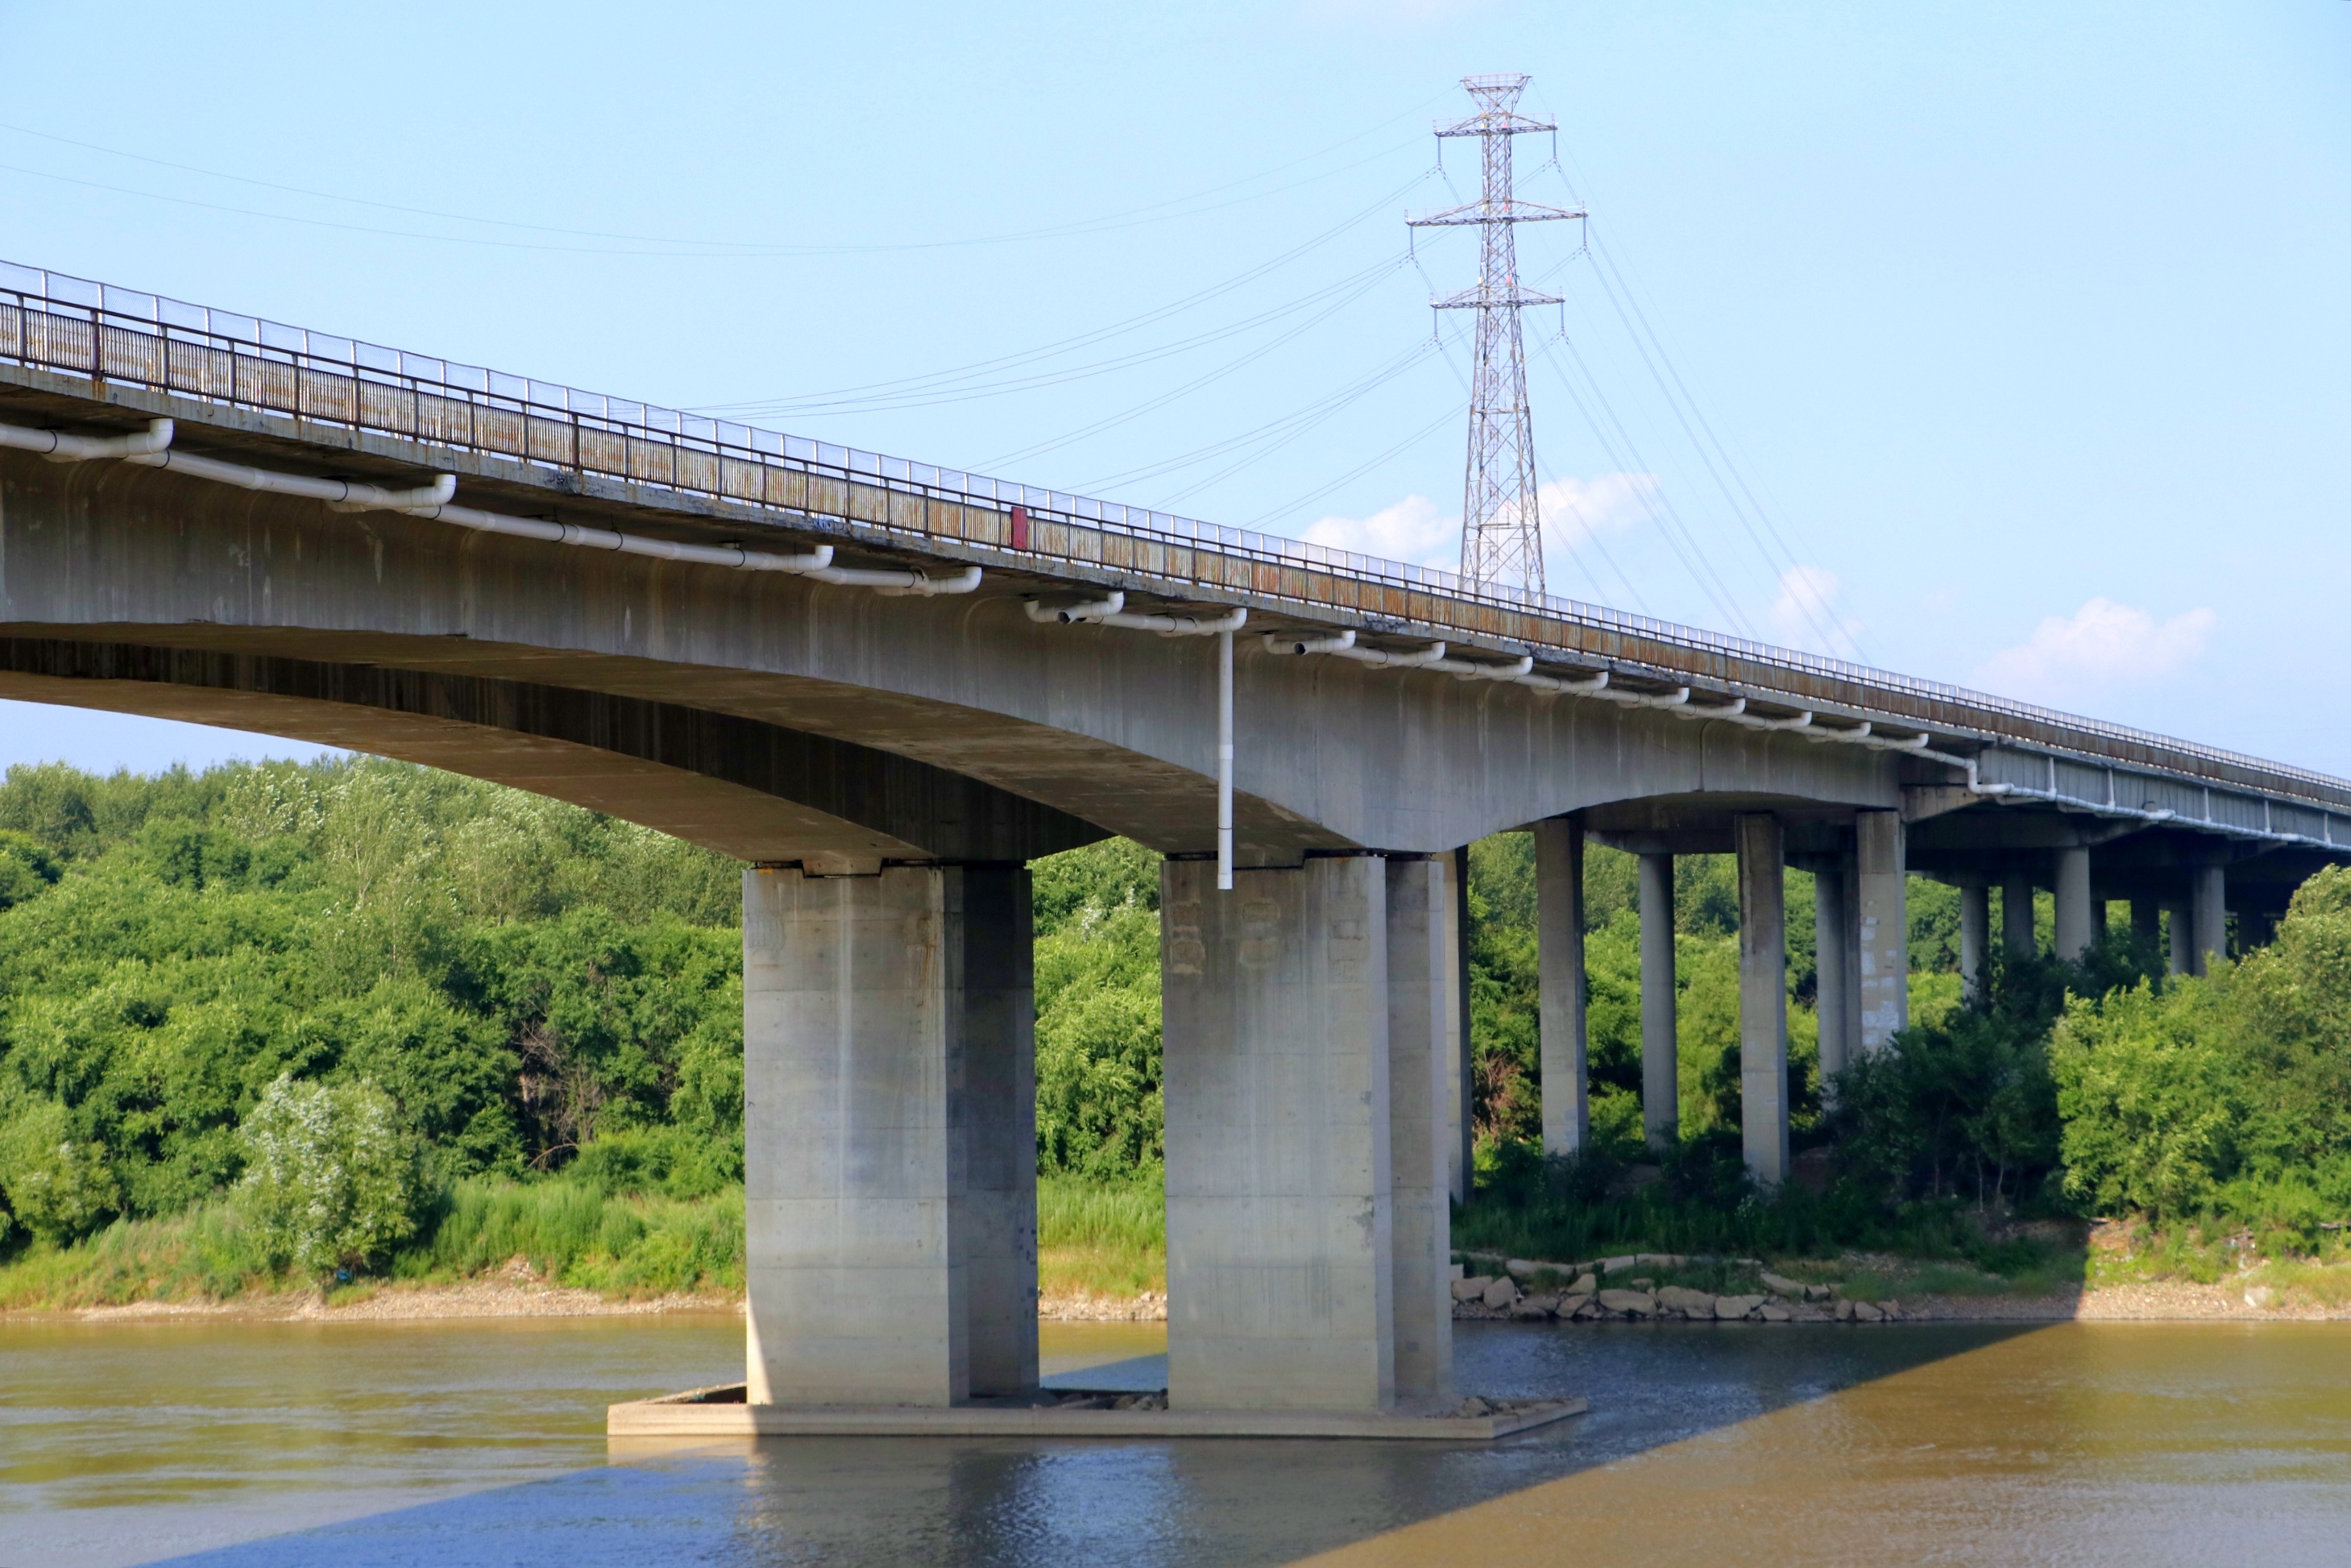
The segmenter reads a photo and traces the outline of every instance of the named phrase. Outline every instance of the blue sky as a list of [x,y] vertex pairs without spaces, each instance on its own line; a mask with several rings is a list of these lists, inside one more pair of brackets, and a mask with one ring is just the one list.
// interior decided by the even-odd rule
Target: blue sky
[[[1474,151],[1451,143],[1439,174],[1430,121],[1464,111],[1463,73],[1529,72],[1528,107],[1561,129],[1520,143],[1522,194],[1591,208],[1589,255],[1569,224],[1525,230],[1522,271],[1568,298],[1526,319],[1556,591],[1820,649],[2351,774],[2345,699],[2318,674],[2351,658],[2343,589],[2351,511],[2351,5],[2335,1],[1617,5],[1277,0],[1185,5],[522,6],[111,5],[104,41],[70,8],[0,2],[15,63],[0,119],[0,256],[634,398],[755,414],[774,428],[1418,559],[1449,560],[1459,507],[1465,352],[1455,319],[1433,350],[1427,294],[1473,280],[1468,235],[1407,243],[1402,219],[1474,189]],[[0,706],[0,762],[59,756],[93,768],[302,751],[287,743],[57,709]]]

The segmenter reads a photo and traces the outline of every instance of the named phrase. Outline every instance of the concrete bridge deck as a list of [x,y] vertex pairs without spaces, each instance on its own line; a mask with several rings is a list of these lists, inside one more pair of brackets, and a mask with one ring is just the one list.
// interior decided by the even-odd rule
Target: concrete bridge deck
[[[768,434],[18,268],[0,267],[0,695],[258,729],[439,765],[622,815],[748,860],[745,910],[752,1403],[948,1406],[1036,1386],[1034,1136],[1025,861],[1116,832],[1162,850],[1173,1399],[1189,1408],[1422,1408],[1451,1388],[1446,1197],[1465,1182],[1468,1108],[1461,846],[1490,831],[1532,826],[1541,866],[1545,1144],[1572,1150],[1585,1134],[1580,865],[1587,837],[1644,854],[1646,1120],[1659,1139],[1673,1133],[1672,856],[1735,851],[1740,858],[1743,1123],[1750,1166],[1767,1186],[1789,1168],[1782,867],[1815,872],[1823,1072],[1882,1045],[1907,1022],[1906,879],[1917,872],[1959,883],[1969,984],[1990,954],[1994,887],[2009,946],[2030,946],[2032,890],[2054,891],[2059,953],[2079,954],[2118,898],[2146,933],[2168,925],[2179,969],[2257,940],[2311,870],[2351,856],[2351,783],[2217,748],[1569,601],[1472,591],[1436,572]],[[1217,887],[1220,676],[1231,659],[1233,888]],[[1200,637],[1193,632],[1238,610],[1247,629]]]

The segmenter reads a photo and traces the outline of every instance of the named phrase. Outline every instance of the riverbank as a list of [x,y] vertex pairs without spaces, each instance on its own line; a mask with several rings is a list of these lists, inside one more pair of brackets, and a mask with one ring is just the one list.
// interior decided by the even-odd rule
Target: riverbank
[[[741,1315],[741,1295],[721,1292],[681,1292],[633,1297],[547,1283],[512,1272],[459,1282],[362,1284],[323,1296],[314,1291],[257,1292],[225,1300],[148,1300],[69,1307],[22,1307],[0,1312],[0,1318],[94,1322],[204,1319],[256,1322],[369,1322],[557,1317],[635,1317],[685,1313]],[[2116,1282],[2070,1292],[1997,1295],[1917,1295],[1888,1299],[1892,1321],[1906,1322],[2302,1322],[2351,1321],[2351,1304],[2327,1302],[2236,1280],[2212,1284],[2174,1281]],[[1068,1291],[1040,1298],[1040,1320],[1067,1322],[1161,1322],[1166,1320],[1165,1293],[1150,1291],[1132,1297]],[[1455,1315],[1464,1321],[1512,1319],[1513,1311],[1459,1301]],[[1792,1308],[1786,1321],[1796,1323],[1837,1322],[1834,1307]],[[1651,1310],[1638,1316],[1661,1322],[1667,1315]],[[1677,1308],[1671,1317],[1686,1322],[1688,1312]]]

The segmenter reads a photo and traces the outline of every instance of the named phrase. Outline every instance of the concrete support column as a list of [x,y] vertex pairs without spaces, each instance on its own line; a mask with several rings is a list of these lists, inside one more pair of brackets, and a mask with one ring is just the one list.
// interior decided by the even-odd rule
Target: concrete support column
[[1539,821],[1534,830],[1537,862],[1539,993],[1542,1145],[1546,1155],[1579,1152],[1588,1137],[1589,1124],[1585,974],[1583,922],[1583,833],[1580,823],[1564,817]]
[[2199,867],[2192,874],[2190,923],[2192,930],[2190,956],[2191,973],[2199,976],[2206,974],[2213,958],[2226,958],[2227,944],[2225,872],[2221,866]]
[[1395,1390],[1387,892],[1384,862],[1374,856],[1312,858],[1297,869],[1238,870],[1230,893],[1217,893],[1211,862],[1169,860],[1162,869],[1162,940],[1171,1402],[1180,1408],[1378,1410],[1393,1404]]
[[1474,1044],[1470,1024],[1468,849],[1465,845],[1440,862],[1445,874],[1449,958],[1447,973],[1449,998],[1446,1040],[1447,1086],[1447,1188],[1452,1201],[1467,1205],[1474,1195]]
[[2070,962],[2080,962],[2094,942],[2090,853],[2086,847],[2070,846],[2055,851],[2055,956]]
[[1646,1140],[1652,1148],[1669,1149],[1678,1141],[1678,1100],[1674,861],[1672,853],[1643,853],[1638,862],[1640,941],[1643,1115]]
[[2030,959],[2037,956],[2038,949],[2033,914],[2034,889],[2031,877],[2025,873],[2012,870],[2004,875],[2001,886],[2003,950],[2009,958]]
[[1033,902],[1030,874],[1023,864],[958,867],[963,891],[963,977],[967,1245],[970,1392],[977,1396],[1021,1393],[1039,1386],[1037,1158],[1033,965]]
[[1389,1134],[1393,1266],[1395,1391],[1399,1403],[1447,1400],[1453,1393],[1447,1152],[1451,993],[1447,979],[1453,947],[1450,889],[1439,861],[1397,858],[1386,862],[1388,977]]
[[1026,873],[1016,868],[886,867],[879,875],[816,877],[789,867],[752,869],[744,882],[747,1380],[753,1403],[950,1406],[975,1393],[1017,1393],[1036,1384],[1033,1089]]
[[2165,906],[2168,920],[2168,973],[2173,976],[2185,976],[2195,972],[2196,965],[2189,900],[2179,899],[2168,902]]
[[2158,900],[2136,894],[2130,901],[2132,932],[2135,940],[2151,946],[2160,939],[2162,907]]
[[1785,1179],[1790,1161],[1784,933],[1784,841],[1781,821],[1766,812],[1734,817],[1740,917],[1740,943],[1742,1145],[1748,1169],[1759,1184],[1774,1187]]
[[1990,889],[1984,882],[1973,879],[1960,884],[1960,968],[1963,1001],[1979,1005],[1984,998],[1984,967],[1990,945]]
[[1883,1050],[1893,1035],[1907,1027],[1908,984],[1906,831],[1898,810],[1863,810],[1855,816],[1858,933],[1855,946],[1860,970],[1860,1051],[1870,1054]]
[[2097,895],[2094,889],[2089,904],[2092,944],[2103,946],[2109,935],[2109,901]]
[[1845,856],[1840,855],[1814,863],[1815,912],[1816,998],[1820,1068],[1824,1096],[1831,1093],[1834,1079],[1847,1067],[1857,1031],[1856,998],[1846,985],[1848,964],[1857,934],[1855,915],[1847,883]]

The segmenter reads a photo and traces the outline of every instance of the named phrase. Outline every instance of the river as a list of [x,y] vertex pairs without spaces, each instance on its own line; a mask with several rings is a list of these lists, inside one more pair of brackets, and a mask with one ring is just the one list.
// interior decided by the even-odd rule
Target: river
[[[89,1568],[172,1559],[215,1567],[434,1565],[914,1563],[981,1565],[1274,1563],[1329,1552],[1337,1563],[1692,1562],[2314,1565],[2351,1561],[2351,1324],[2088,1323],[2039,1327],[1919,1324],[1868,1328],[1459,1325],[1461,1381],[1485,1393],[1585,1395],[1591,1416],[1490,1448],[1408,1444],[771,1439],[729,1446],[608,1445],[601,1427],[607,1402],[737,1375],[742,1325],[732,1316],[282,1324],[197,1319],[83,1322],[0,1319],[0,1568]],[[1049,1325],[1048,1371],[1134,1362],[1164,1343],[1155,1327]]]

